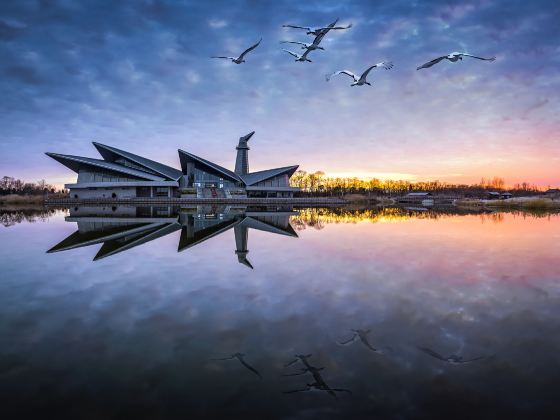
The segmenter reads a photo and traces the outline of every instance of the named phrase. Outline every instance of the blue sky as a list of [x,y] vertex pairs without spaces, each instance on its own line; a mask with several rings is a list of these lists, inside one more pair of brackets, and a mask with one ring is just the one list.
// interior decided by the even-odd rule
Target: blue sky
[[[31,180],[45,178],[54,184],[72,180],[75,174],[44,155],[44,151],[97,156],[90,141],[98,141],[179,166],[177,151],[179,147],[233,168],[238,136],[257,130],[251,141],[251,170],[299,163],[302,169],[337,174],[469,182],[496,175],[505,177],[508,184],[525,180],[543,185],[560,184],[560,3],[556,1],[377,2],[365,1],[4,1],[0,5],[0,168],[4,174]],[[326,51],[311,52],[312,63],[297,63],[281,49],[280,40],[311,40],[303,31],[281,28],[284,23],[318,26],[330,23],[339,16],[341,24],[353,23],[352,29],[328,33],[323,43]],[[345,68],[358,72],[383,59],[395,62],[392,71],[373,70],[368,77],[374,86],[352,87],[344,75],[326,82],[325,74]],[[427,70],[415,71],[418,65],[454,50],[498,58],[494,63],[468,59],[456,64],[443,62]],[[236,55],[262,37],[262,43],[242,65],[208,58],[212,55]]]

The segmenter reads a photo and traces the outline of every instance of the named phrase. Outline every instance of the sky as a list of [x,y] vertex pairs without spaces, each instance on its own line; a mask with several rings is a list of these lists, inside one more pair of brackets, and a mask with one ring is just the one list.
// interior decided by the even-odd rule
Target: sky
[[[524,181],[544,186],[560,186],[560,4],[557,0],[513,1],[288,1],[227,0],[223,1],[3,0],[0,4],[0,174],[32,181],[43,178],[55,185],[73,181],[76,174],[43,154],[49,152],[99,157],[91,142],[98,141],[180,168],[177,149],[183,149],[233,169],[238,138],[254,129],[257,133],[250,141],[250,169],[255,170],[297,164],[308,172],[320,170],[331,176],[349,176],[470,183],[494,176],[504,177],[508,185]],[[282,50],[281,40],[312,41],[302,30],[283,28],[283,24],[323,26],[338,18],[352,29],[329,32],[323,41],[324,50],[310,53],[311,63],[299,63]],[[393,70],[374,69],[367,78],[373,86],[350,87],[351,79],[341,74],[327,82],[324,75],[344,69],[359,73],[379,61],[393,61]],[[495,62],[466,59],[458,63],[444,62],[417,72],[418,65],[456,50],[486,57],[496,56]],[[213,55],[237,55],[262,37],[262,43],[239,65],[209,57]]]

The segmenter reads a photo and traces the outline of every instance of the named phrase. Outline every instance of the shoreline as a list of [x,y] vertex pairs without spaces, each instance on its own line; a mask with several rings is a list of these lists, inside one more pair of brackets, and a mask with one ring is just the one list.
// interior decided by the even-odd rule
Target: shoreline
[[162,204],[166,205],[189,204],[213,204],[230,205],[234,204],[247,205],[272,205],[276,204],[313,205],[346,205],[350,203],[345,200],[337,198],[325,198],[321,197],[313,198],[239,198],[235,199],[231,198],[169,198],[142,198],[120,199],[97,199],[93,200],[83,199],[73,199],[69,198],[63,199],[49,199],[42,201],[45,206],[54,205],[120,205],[126,204],[135,205],[155,205]]

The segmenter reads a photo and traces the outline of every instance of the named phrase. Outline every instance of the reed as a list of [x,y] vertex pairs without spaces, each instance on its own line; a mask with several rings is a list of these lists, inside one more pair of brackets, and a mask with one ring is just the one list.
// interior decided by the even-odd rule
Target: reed
[[0,205],[21,204],[41,204],[45,201],[42,195],[26,195],[10,194],[8,195],[0,196]]

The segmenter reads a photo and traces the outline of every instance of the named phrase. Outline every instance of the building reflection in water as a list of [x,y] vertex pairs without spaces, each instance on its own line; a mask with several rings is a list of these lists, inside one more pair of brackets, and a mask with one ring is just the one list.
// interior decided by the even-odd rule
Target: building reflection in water
[[76,222],[79,229],[47,251],[49,253],[64,251],[91,245],[102,244],[93,261],[116,254],[157,239],[177,231],[181,230],[178,251],[183,251],[234,228],[236,250],[235,253],[240,263],[252,269],[253,265],[248,258],[248,233],[250,228],[271,233],[293,237],[299,237],[289,222],[290,216],[299,214],[290,208],[270,207],[195,206],[189,208],[169,206],[153,206],[147,207],[121,206],[105,207],[82,206],[69,209],[71,214],[64,219],[68,222]]

